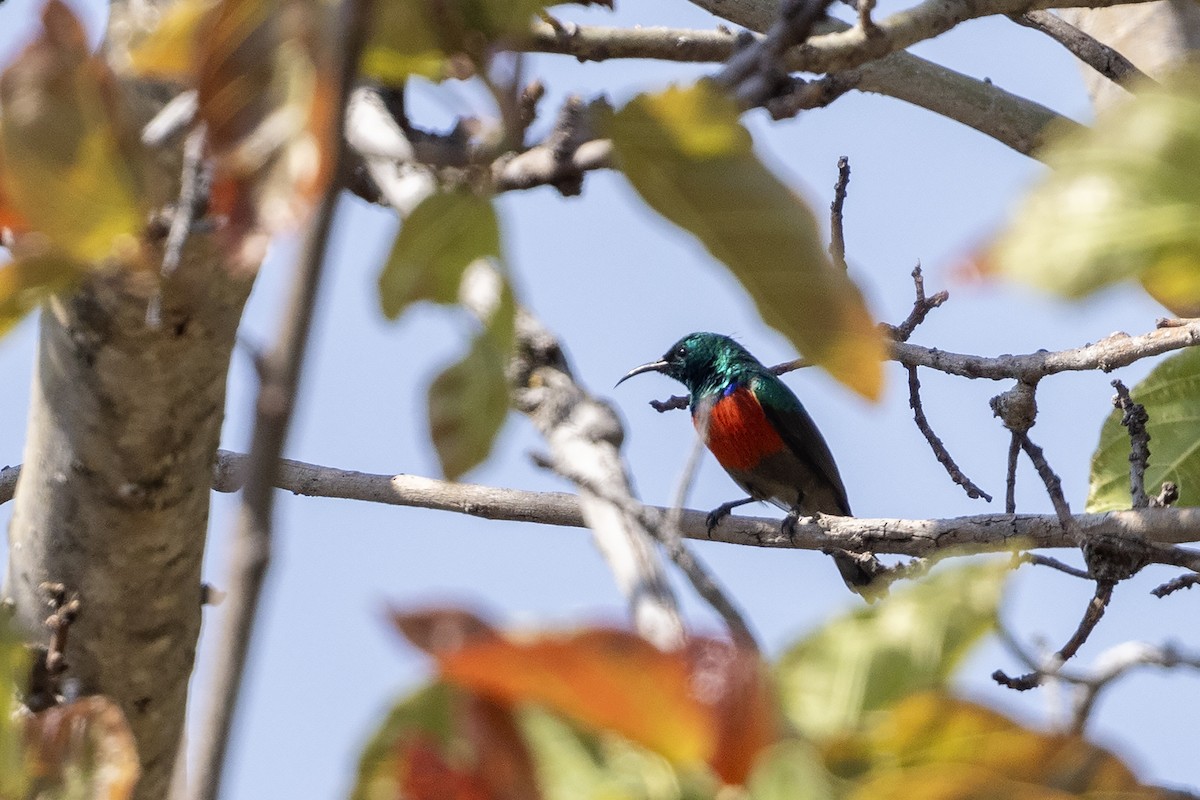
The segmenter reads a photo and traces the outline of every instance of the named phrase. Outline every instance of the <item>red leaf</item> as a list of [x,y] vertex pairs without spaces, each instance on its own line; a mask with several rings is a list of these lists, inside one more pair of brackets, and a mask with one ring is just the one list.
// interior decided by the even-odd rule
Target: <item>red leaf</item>
[[740,649],[729,643],[708,639],[695,639],[688,643],[686,652],[691,665],[693,685],[699,698],[714,709],[717,720],[717,743],[709,762],[719,777],[728,784],[744,784],[760,753],[779,739],[780,725],[769,676],[765,666],[757,654]]
[[56,787],[66,792],[68,780],[79,795],[98,800],[125,800],[131,796],[140,774],[136,745],[123,713],[116,705],[104,697],[92,696],[67,704],[53,707],[28,717],[25,726],[28,770],[46,796],[60,796],[51,791]]
[[445,608],[414,612],[392,611],[391,616],[393,624],[412,644],[432,656],[439,657],[460,650],[465,646],[499,639],[499,634],[486,621],[469,611]]

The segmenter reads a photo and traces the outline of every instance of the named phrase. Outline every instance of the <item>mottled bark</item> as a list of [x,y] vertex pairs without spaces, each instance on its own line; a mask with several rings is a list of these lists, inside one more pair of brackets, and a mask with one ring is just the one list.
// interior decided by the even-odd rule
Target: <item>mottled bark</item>
[[108,695],[124,709],[138,743],[144,773],[137,798],[165,797],[183,725],[187,691],[200,625],[200,569],[208,517],[212,467],[223,417],[228,359],[250,282],[227,277],[214,253],[196,245],[164,292],[163,324],[155,330],[145,325],[146,296],[128,275],[99,276],[78,291],[52,301],[43,312],[23,468],[16,493],[5,595],[14,602],[19,622],[33,637],[40,638],[45,606],[39,583],[56,580],[80,595],[84,610],[71,632],[67,674],[84,692]]

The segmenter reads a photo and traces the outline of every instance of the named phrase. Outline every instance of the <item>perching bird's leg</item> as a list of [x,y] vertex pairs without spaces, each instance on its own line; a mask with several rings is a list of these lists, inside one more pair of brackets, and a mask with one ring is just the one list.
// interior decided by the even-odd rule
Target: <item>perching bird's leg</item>
[[710,538],[712,531],[725,517],[729,515],[734,508],[756,501],[758,498],[748,497],[740,500],[727,502],[714,509],[707,515],[706,522],[707,531]]
[[797,496],[794,504],[788,511],[781,525],[781,533],[785,534],[794,543],[795,531],[800,519],[815,519],[815,517],[805,514],[801,508],[804,503],[804,493],[800,492]]

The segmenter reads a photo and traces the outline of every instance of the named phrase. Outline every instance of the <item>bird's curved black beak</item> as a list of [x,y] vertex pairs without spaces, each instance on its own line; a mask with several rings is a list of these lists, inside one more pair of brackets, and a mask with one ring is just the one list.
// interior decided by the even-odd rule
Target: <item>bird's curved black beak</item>
[[634,368],[622,377],[614,386],[614,388],[626,380],[636,375],[652,371],[661,373],[665,371],[669,363],[665,360],[658,360],[658,361],[647,363]]

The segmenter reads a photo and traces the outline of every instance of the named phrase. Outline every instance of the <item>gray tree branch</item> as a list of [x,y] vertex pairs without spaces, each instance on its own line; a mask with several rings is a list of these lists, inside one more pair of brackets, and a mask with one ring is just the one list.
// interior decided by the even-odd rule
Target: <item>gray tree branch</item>
[[[1052,123],[1061,130],[1074,124],[1048,108],[1008,92],[996,85],[975,79],[901,51],[865,64],[857,71],[856,90],[882,94],[922,107],[975,129],[1027,155],[1033,156],[1044,141],[1045,130]],[[603,60],[609,58],[644,58],[690,62],[721,62],[732,56],[736,37],[725,31],[677,29],[656,27],[630,28],[595,26],[575,26],[567,35],[545,23],[534,23],[528,50],[566,54],[587,60]],[[740,5],[714,5],[713,11],[738,24],[758,30],[764,30],[770,19],[758,14],[739,14]],[[828,19],[818,24],[818,30],[833,32],[848,30],[844,22]],[[789,68],[803,69],[802,61],[787,61]],[[707,8],[710,1],[697,3]]]
[[[818,522],[798,525],[792,539],[780,532],[778,520],[737,516],[730,517],[709,536],[705,511],[685,510],[680,514],[680,532],[687,538],[751,546],[819,550],[832,547],[921,557],[956,548],[971,547],[973,552],[1000,552],[1018,548],[1075,547],[1075,542],[1063,530],[1056,515],[980,515],[948,519],[916,520],[825,517]],[[568,493],[540,492],[447,482],[419,476],[372,474],[284,460],[275,486],[302,496],[337,498],[456,512],[485,519],[530,522],[557,526],[586,527],[577,496]],[[1099,514],[1078,514],[1073,517],[1080,534],[1137,537],[1165,546],[1200,541],[1200,508],[1152,508]],[[238,491],[244,479],[245,455],[220,450],[212,487],[219,492]],[[1200,554],[1165,552],[1154,555],[1158,562],[1193,569],[1200,565]],[[647,505],[648,513],[666,515],[669,509]]]
[[673,593],[663,571],[650,530],[616,497],[634,504],[632,484],[619,448],[625,436],[619,418],[608,404],[591,396],[575,381],[558,340],[527,312],[521,311],[517,323],[517,350],[509,376],[514,407],[528,416],[548,444],[555,464],[570,466],[568,478],[578,483],[581,492],[575,500],[580,520],[586,524],[628,602],[635,627],[641,635],[662,648],[677,648],[683,643],[684,629]]

